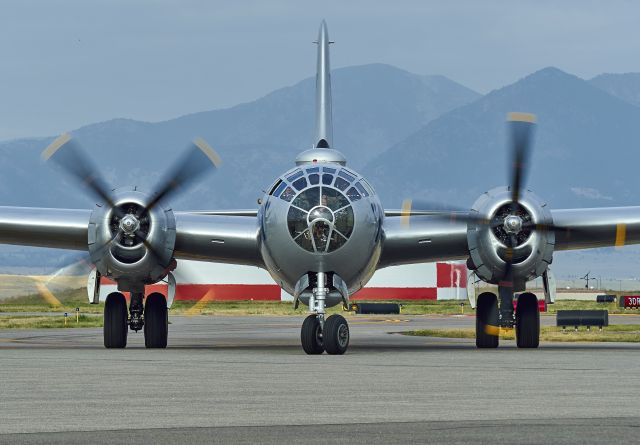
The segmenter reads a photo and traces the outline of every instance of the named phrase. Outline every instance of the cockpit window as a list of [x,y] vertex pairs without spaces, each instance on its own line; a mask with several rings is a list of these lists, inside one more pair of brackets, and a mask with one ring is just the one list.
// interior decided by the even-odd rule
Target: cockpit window
[[269,195],[273,195],[277,189],[282,183],[283,182],[282,179],[278,179],[273,185],[270,189],[269,194]]
[[303,191],[293,201],[290,207],[287,218],[290,235],[298,245],[307,251],[321,253],[333,252],[345,244],[348,240],[353,231],[354,223],[354,214],[348,199],[339,191],[332,187],[322,186],[316,186]]
[[309,173],[318,173],[319,171],[319,167],[312,167],[314,168],[309,168],[306,170],[308,174]]
[[300,169],[293,174],[287,177],[287,180],[291,182],[304,175],[303,174],[303,173]]
[[370,184],[366,181],[367,180],[363,178],[362,177],[361,182],[370,195],[374,195],[374,193],[373,189]]
[[369,193],[368,193],[360,182],[359,182],[355,185],[358,190],[362,196],[366,197],[369,196]]
[[333,188],[323,187],[322,192],[321,201],[321,205],[325,206],[334,212],[350,204],[343,194]]
[[347,191],[347,195],[351,201],[356,201],[362,198],[359,192],[353,187],[352,187]]
[[290,202],[293,198],[294,197],[296,192],[290,187],[287,186],[286,188],[281,195],[280,198],[288,202]]
[[272,189],[271,195],[278,196],[282,193],[282,191],[286,188],[287,184],[281,180],[279,180],[279,181],[274,188],[275,189]]
[[333,175],[324,173],[326,174],[323,174],[322,179],[323,184],[328,185],[329,185],[332,183],[333,179]]
[[337,177],[334,185],[340,190],[344,191],[350,185],[347,181],[340,177]]
[[355,177],[347,173],[343,170],[342,170],[337,174],[341,177],[345,179],[351,183],[352,182],[355,180]]
[[332,173],[332,174],[336,172],[336,170],[335,168],[323,167],[323,172],[328,173]]
[[313,187],[299,194],[293,202],[292,205],[297,207],[307,212],[319,204],[319,187]]
[[302,190],[303,189],[307,186],[307,182],[305,178],[303,177],[302,177],[293,182],[293,186],[298,190]]
[[310,174],[308,178],[309,178],[309,183],[312,185],[317,185],[319,182],[319,175],[317,174]]

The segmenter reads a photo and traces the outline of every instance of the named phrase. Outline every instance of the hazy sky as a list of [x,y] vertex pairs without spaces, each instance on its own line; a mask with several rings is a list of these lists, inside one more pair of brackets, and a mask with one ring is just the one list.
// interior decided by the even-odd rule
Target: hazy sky
[[315,48],[312,44],[321,18],[327,18],[331,39],[333,68],[375,62],[387,63],[421,74],[442,74],[482,93],[509,83],[535,70],[552,65],[586,78],[605,72],[640,72],[640,2],[626,1],[470,0],[466,1],[262,0],[209,1],[63,0],[56,1],[0,0],[0,139],[54,134],[90,123],[119,116],[155,122],[191,112],[225,107],[257,98],[277,88],[295,83],[314,72]]

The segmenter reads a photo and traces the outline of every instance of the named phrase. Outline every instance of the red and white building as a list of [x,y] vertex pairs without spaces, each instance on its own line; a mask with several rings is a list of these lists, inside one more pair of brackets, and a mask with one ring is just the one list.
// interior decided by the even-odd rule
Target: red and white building
[[[175,300],[199,301],[205,299],[209,301],[293,301],[293,297],[275,284],[270,276],[265,270],[254,267],[180,260],[174,274],[177,282]],[[353,295],[351,300],[358,301],[395,300],[467,300],[467,278],[468,272],[464,262],[440,262],[436,263],[415,264],[390,267],[377,271],[366,287]],[[108,294],[117,290],[115,283],[103,278],[101,282],[100,299],[103,302]],[[146,292],[160,292],[166,295],[167,285],[163,283],[146,287]]]

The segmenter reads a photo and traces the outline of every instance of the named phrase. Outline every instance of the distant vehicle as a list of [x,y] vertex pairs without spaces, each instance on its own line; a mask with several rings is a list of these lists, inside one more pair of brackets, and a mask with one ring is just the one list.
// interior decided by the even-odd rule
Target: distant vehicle
[[[526,282],[542,276],[546,289],[554,288],[549,269],[555,251],[640,243],[640,207],[552,210],[525,186],[536,116],[523,112],[508,114],[511,153],[509,185],[485,192],[469,209],[441,210],[430,204],[413,205],[408,199],[400,210],[384,210],[371,183],[346,165],[348,160],[333,146],[328,30],[323,21],[318,34],[316,89],[316,130],[312,148],[297,155],[294,168],[277,178],[266,192],[257,210],[174,211],[167,199],[220,165],[220,158],[204,140],[197,140],[153,191],[149,192],[130,187],[113,190],[68,134],[57,138],[43,153],[89,189],[98,202],[91,210],[0,207],[0,243],[87,250],[97,272],[93,280],[97,289],[102,275],[117,283],[119,291],[109,294],[104,306],[104,343],[107,348],[125,348],[128,330],[144,330],[146,347],[165,348],[168,340],[168,314],[166,298],[157,292],[144,296],[145,286],[167,278],[170,286],[176,286],[172,274],[177,258],[256,266],[266,269],[281,288],[294,295],[294,305],[307,304],[311,313],[301,327],[301,344],[307,354],[342,354],[347,350],[350,338],[348,322],[340,315],[326,316],[326,308],[342,303],[348,307],[350,296],[364,286],[378,269],[394,265],[466,259],[468,267],[484,282],[498,285],[498,295],[486,291],[477,298],[476,345],[480,348],[497,348],[499,327],[515,327],[518,347],[535,348],[539,343],[539,311],[536,295],[524,291]],[[514,292],[522,292],[516,311],[513,306]],[[122,292],[131,292],[129,307]],[[237,174],[260,174],[240,169]]]

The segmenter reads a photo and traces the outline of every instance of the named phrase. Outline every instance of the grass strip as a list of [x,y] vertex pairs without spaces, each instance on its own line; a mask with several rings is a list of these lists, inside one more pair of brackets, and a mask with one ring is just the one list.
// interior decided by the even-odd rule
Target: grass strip
[[98,316],[80,315],[77,323],[75,316],[70,314],[65,324],[64,316],[0,316],[0,329],[28,329],[51,328],[76,328],[99,327],[103,327],[103,317]]
[[[541,341],[557,342],[640,342],[640,325],[636,324],[631,324],[627,325],[611,325],[600,330],[592,327],[590,331],[587,331],[586,327],[581,327],[577,332],[573,329],[568,329],[563,332],[561,327],[542,327],[540,337]],[[448,338],[467,338],[471,339],[475,338],[475,330],[470,328],[465,329],[429,329],[401,332],[402,335]],[[501,332],[500,338],[507,340],[514,340],[514,330],[507,330]]]

